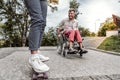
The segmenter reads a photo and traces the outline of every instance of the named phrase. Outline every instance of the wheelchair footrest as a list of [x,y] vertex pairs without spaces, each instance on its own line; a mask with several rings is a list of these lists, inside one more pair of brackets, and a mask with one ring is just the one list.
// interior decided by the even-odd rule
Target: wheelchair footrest
[[76,54],[78,52],[75,51],[71,51],[73,52],[69,52],[66,54]]

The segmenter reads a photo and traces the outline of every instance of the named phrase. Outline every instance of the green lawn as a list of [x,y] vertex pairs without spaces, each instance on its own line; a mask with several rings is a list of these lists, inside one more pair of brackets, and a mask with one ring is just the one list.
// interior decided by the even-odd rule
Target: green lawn
[[97,48],[100,49],[101,49],[109,51],[120,52],[120,35],[119,37],[117,36],[112,36],[107,38],[100,44],[101,45]]

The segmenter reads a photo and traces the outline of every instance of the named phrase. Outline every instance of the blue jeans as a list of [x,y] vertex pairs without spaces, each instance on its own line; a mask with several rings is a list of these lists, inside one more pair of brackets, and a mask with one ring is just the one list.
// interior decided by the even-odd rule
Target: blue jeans
[[27,8],[31,18],[31,23],[30,30],[28,38],[29,42],[29,49],[32,50],[37,50],[40,46],[42,38],[42,34],[43,35],[46,24],[47,9],[47,0],[24,0],[25,2],[25,4]]

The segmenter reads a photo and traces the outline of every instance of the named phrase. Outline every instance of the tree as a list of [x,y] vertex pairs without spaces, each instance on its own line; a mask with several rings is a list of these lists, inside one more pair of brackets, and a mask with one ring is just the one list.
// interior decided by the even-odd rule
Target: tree
[[21,45],[24,46],[26,45],[27,38],[28,28],[29,30],[30,19],[28,14],[27,9],[24,4],[24,2],[23,4],[24,0],[17,0],[16,3],[16,14],[15,18],[16,22],[16,26],[18,26],[19,34],[20,32],[21,41]]
[[89,36],[90,36],[90,32],[89,29],[83,27],[79,27],[79,31],[80,31],[82,37]]
[[48,31],[49,32],[46,32],[44,33],[42,41],[41,46],[56,46],[57,44],[57,37],[53,27],[50,27]]
[[93,32],[91,32],[90,35],[91,37],[95,37],[93,36],[97,35]]
[[[24,4],[23,5],[23,0],[0,0],[0,15],[1,13],[0,19],[5,21],[5,27],[3,27],[5,31],[4,31],[6,36],[8,37],[5,39],[7,43],[8,41],[8,46],[15,46],[16,43],[18,43],[20,47],[21,46],[25,46],[26,42],[27,34],[29,22],[28,18],[28,14]],[[19,38],[19,40],[20,42],[17,41],[13,39],[17,39],[15,38]],[[17,42],[13,42],[15,41]]]
[[78,9],[80,5],[80,3],[79,3],[75,0],[71,0],[69,4],[70,4],[69,8],[74,8],[75,10],[75,15],[76,13],[75,18],[78,18],[76,17],[80,14],[79,13]]
[[104,23],[102,23],[98,32],[98,36],[106,36],[106,30],[117,30],[118,28],[118,26],[116,26],[112,19],[113,18],[107,18]]

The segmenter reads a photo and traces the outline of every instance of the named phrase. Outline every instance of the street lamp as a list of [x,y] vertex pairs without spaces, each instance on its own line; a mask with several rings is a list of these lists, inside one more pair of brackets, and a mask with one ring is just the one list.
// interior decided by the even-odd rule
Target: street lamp
[[96,19],[95,22],[95,33],[97,33],[96,26],[97,28],[96,23],[98,21],[100,21],[100,19]]

